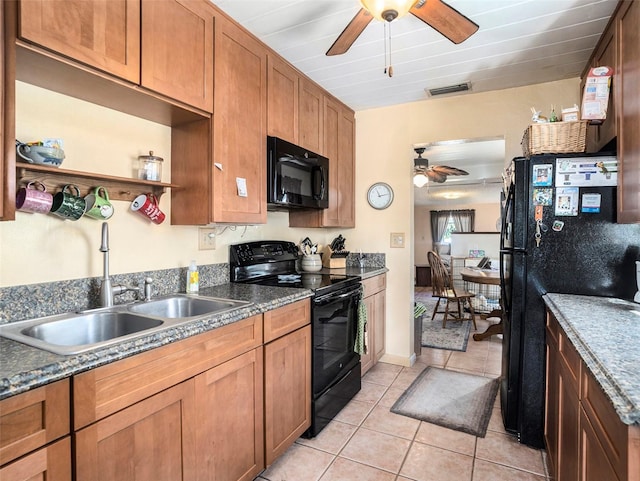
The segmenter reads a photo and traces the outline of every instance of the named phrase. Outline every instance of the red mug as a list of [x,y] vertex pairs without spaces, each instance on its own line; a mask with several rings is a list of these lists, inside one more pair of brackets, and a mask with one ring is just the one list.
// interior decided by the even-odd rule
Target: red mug
[[150,193],[151,194],[141,194],[134,199],[131,206],[131,210],[138,213],[156,224],[161,224],[165,219],[165,214],[160,210],[156,196]]
[[47,213],[50,211],[53,201],[53,195],[46,191],[46,187],[41,183],[37,181],[33,181],[28,183],[26,187],[20,188],[16,194],[16,208],[21,211],[25,212],[40,213]]

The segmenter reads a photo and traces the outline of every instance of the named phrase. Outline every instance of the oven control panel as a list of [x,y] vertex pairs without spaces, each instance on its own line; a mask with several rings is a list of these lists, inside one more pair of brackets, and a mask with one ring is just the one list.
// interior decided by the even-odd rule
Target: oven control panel
[[231,267],[252,265],[269,263],[274,262],[296,260],[299,256],[297,247],[293,242],[283,241],[257,241],[253,242],[230,245],[230,263]]

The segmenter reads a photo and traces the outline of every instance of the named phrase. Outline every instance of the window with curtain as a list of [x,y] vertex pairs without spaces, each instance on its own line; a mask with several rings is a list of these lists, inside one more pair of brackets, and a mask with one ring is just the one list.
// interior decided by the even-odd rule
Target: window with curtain
[[473,232],[475,227],[475,209],[462,209],[458,210],[430,211],[431,219],[431,229],[433,248],[438,253],[438,246],[451,243],[451,232]]

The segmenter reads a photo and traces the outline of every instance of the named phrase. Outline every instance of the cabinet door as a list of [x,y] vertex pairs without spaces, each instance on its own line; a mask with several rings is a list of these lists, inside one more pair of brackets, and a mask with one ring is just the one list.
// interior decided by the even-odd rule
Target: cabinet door
[[618,149],[617,153],[619,165],[618,172],[618,222],[627,223],[635,223],[640,222],[640,138],[638,134],[640,130],[640,69],[637,62],[640,57],[640,2],[623,2],[616,18],[619,38],[618,73],[618,80],[616,84],[618,88]]
[[324,154],[329,160],[329,204],[328,208],[322,211],[322,220],[323,226],[340,226],[340,215],[339,205],[340,199],[339,160],[340,114],[340,105],[336,102],[326,97],[325,96],[323,109],[324,123]]
[[558,416],[559,422],[558,426],[557,467],[557,481],[572,481],[578,479],[579,465],[579,435],[580,407],[577,389],[573,382],[570,375],[561,361],[560,366],[558,380]]
[[361,371],[362,377],[374,364],[374,346],[373,339],[374,335],[375,309],[376,309],[375,302],[375,296],[373,295],[363,299],[367,313],[367,329],[365,337],[366,353],[361,355]]
[[196,377],[197,435],[197,453],[198,481],[252,481],[264,467],[263,380],[263,349],[259,348],[235,358]]
[[298,144],[298,116],[299,82],[298,74],[295,69],[279,58],[273,55],[268,55],[268,75],[267,80],[268,88],[267,129],[269,135],[279,137],[295,144]]
[[265,400],[265,443],[266,463],[267,467],[292,444],[311,425],[311,326],[309,325],[267,344],[264,349]]
[[[212,177],[213,181],[213,222],[266,223],[266,108],[267,104],[266,65],[266,50],[264,46],[242,29],[223,17],[215,17],[215,74]],[[246,183],[246,192],[239,192],[242,185]]]
[[109,481],[116,480],[161,481],[195,480],[195,432],[194,425],[197,421],[194,416],[194,381],[189,380],[159,393],[95,423],[75,433],[76,481]]
[[385,354],[385,325],[386,295],[386,291],[381,291],[374,295],[375,311],[375,318],[373,326],[374,332],[374,341],[373,345],[374,349],[374,358],[376,363]]
[[299,144],[303,147],[324,156],[323,135],[324,130],[323,119],[323,100],[324,96],[322,90],[316,85],[308,80],[301,78],[299,82],[299,97],[298,136]]
[[142,40],[141,85],[159,93],[209,112],[213,112],[213,11],[205,2],[189,0],[142,0]]
[[558,434],[559,412],[559,391],[558,387],[559,383],[558,349],[556,340],[549,329],[549,325],[547,325],[546,348],[546,379],[545,418],[544,435],[546,448],[551,464],[551,474],[553,479],[558,480],[557,470],[559,461],[558,456]]
[[132,0],[88,1],[84,0],[22,0],[20,4],[19,29],[19,37],[101,70],[137,84],[140,80],[140,0]]
[[339,135],[338,140],[338,193],[339,225],[342,227],[355,227],[355,207],[354,202],[355,180],[355,152],[354,148],[355,130],[355,120],[353,112],[347,110],[342,108],[340,113],[338,125],[338,131]]
[[602,66],[608,66],[612,68],[614,72],[612,79],[612,83],[607,112],[607,117],[602,124],[590,126],[587,138],[588,145],[586,149],[590,152],[596,152],[601,149],[616,136],[616,103],[614,98],[617,93],[617,42],[616,27],[615,22],[611,24],[609,29],[605,31],[599,42],[599,46],[594,55],[591,66],[593,67]]
[[70,438],[67,436],[52,444],[42,448],[12,463],[0,468],[0,479],[8,481],[32,481],[36,480],[57,481],[72,481],[71,468],[71,451]]
[[597,437],[589,420],[582,409],[580,411],[580,450],[581,456],[579,481],[620,481],[609,461],[604,450]]

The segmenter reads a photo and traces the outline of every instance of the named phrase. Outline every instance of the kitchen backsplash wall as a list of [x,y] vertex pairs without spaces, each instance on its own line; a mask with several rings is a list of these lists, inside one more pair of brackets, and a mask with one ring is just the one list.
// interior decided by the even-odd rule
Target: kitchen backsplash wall
[[[0,288],[0,324],[27,319],[83,310],[99,307],[99,292],[101,277],[87,278]],[[145,278],[152,278],[152,297],[185,291],[187,266],[171,269],[154,270],[131,273],[111,275],[112,284],[143,288]],[[229,263],[199,265],[200,288],[209,287],[229,282]],[[385,255],[380,253],[363,253],[363,267],[385,267]],[[136,292],[128,292],[115,298],[115,303],[120,304],[137,300]],[[347,267],[360,267],[359,253],[351,253],[347,258]]]

